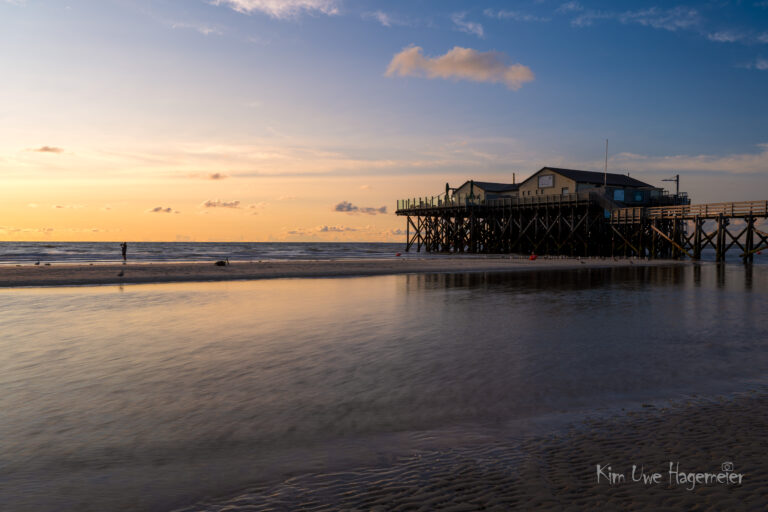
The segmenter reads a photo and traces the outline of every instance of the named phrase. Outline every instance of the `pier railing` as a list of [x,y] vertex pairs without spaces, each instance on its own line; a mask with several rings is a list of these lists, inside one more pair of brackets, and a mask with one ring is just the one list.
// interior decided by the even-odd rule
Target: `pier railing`
[[558,195],[531,196],[519,197],[497,197],[482,199],[477,196],[459,194],[451,196],[442,195],[404,199],[397,201],[397,210],[425,210],[441,208],[478,206],[501,207],[540,206],[570,204],[593,200],[593,192],[587,191],[581,192]]
[[721,216],[733,218],[758,217],[768,216],[768,201],[745,201],[747,202],[714,203],[694,205],[624,208],[616,209],[611,212],[611,223],[634,223],[639,222],[643,219],[672,219],[693,220],[697,218],[704,219],[715,219]]

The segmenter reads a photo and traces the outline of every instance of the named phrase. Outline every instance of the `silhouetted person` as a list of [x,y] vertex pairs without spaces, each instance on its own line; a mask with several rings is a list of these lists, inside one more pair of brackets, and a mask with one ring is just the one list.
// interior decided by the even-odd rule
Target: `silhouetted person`
[[124,241],[121,245],[122,257],[124,261],[122,262],[125,264],[126,264],[127,258],[127,243],[125,242]]

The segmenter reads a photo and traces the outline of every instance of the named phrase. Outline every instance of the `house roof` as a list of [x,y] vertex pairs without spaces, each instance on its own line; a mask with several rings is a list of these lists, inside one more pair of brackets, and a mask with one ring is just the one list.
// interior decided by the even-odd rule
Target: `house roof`
[[624,174],[607,173],[607,181],[605,173],[599,172],[549,167],[543,167],[537,174],[542,171],[549,170],[557,173],[578,183],[586,183],[602,185],[606,179],[608,186],[633,187],[651,187],[653,186]]
[[[516,184],[498,183],[490,182],[474,181],[474,186],[486,192],[490,192],[495,193],[518,190],[520,184]],[[460,188],[469,183],[471,181],[467,181],[458,188]]]

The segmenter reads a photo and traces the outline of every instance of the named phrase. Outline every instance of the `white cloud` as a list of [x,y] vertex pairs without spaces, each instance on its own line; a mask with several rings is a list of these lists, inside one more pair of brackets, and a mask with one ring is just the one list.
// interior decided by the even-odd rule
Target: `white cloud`
[[755,62],[755,68],[759,70],[768,70],[768,60],[760,58],[757,58]]
[[475,35],[481,38],[484,37],[484,31],[483,27],[480,23],[468,21],[465,21],[466,13],[454,13],[451,18],[453,22],[457,27],[459,31]]
[[757,36],[757,40],[759,43],[768,44],[768,32],[765,32]]
[[583,27],[592,25],[596,20],[607,19],[614,19],[623,24],[636,24],[669,31],[674,31],[693,28],[701,23],[701,17],[696,9],[683,7],[677,7],[670,9],[661,9],[653,7],[648,9],[620,12],[588,10],[582,12],[571,21],[572,26]]
[[[764,173],[768,166],[768,143],[757,144],[758,152],[724,155],[710,155],[706,154],[692,155],[648,156],[629,153],[621,153],[611,157],[611,165],[620,168],[631,168],[641,170],[666,171],[683,171],[724,172],[738,174]],[[765,68],[768,69],[768,61]]]
[[391,27],[395,22],[391,16],[380,10],[375,11],[375,12],[363,14],[365,18],[369,18],[376,19],[382,26],[387,27]]
[[171,24],[171,28],[176,29],[189,29],[194,30],[206,36],[211,35],[223,35],[223,30],[217,27],[215,27],[205,24],[193,22],[176,22]]
[[500,10],[496,11],[489,9],[485,9],[484,14],[489,17],[520,22],[548,22],[552,20],[550,18],[542,17],[517,11]]
[[386,74],[388,76],[425,76],[429,78],[437,78],[494,83],[504,83],[510,90],[518,90],[524,83],[534,81],[534,74],[528,67],[520,64],[507,64],[507,58],[504,54],[496,52],[480,52],[469,48],[455,47],[444,55],[438,57],[430,58],[423,55],[421,47],[411,46],[395,55],[389,65]]
[[744,39],[744,35],[728,31],[721,31],[708,34],[707,37],[710,41],[719,42],[725,42],[729,43],[733,42],[737,42]]
[[200,206],[204,208],[240,208],[240,200],[227,201],[223,201],[218,199],[213,200],[207,200],[203,202]]
[[226,5],[238,12],[249,14],[256,12],[261,12],[277,19],[283,19],[294,18],[304,13],[312,14],[317,13],[328,15],[334,15],[339,13],[338,0],[214,0],[214,5]]
[[579,2],[575,1],[570,1],[560,5],[556,10],[557,13],[566,13],[582,11],[584,9]]

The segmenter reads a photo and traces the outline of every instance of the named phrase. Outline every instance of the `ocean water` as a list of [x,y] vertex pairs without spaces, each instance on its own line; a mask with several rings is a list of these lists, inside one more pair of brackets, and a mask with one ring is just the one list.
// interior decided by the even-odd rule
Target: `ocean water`
[[[284,260],[302,260],[355,259],[375,258],[380,259],[403,257],[431,258],[460,257],[473,257],[469,255],[451,255],[412,251],[405,253],[405,243],[349,243],[233,242],[223,243],[175,242],[129,242],[128,247],[128,261],[147,262],[172,262],[213,261],[228,258],[233,261]],[[122,261],[120,242],[0,242],[0,264],[59,263],[112,263]],[[768,264],[768,251],[754,257],[754,264]],[[738,250],[731,250],[727,255],[727,262],[740,263]],[[705,250],[701,260],[714,262],[714,251]]]
[[[404,252],[404,244],[388,243],[336,243],[246,242],[209,243],[187,242],[128,242],[128,261],[151,262],[209,261],[228,258],[232,261],[332,259],[349,258],[394,258],[397,252]],[[0,242],[0,264],[16,264],[33,263],[37,261],[53,263],[105,263],[122,261],[120,242]]]
[[0,290],[0,509],[15,511],[168,511],[207,499],[224,498],[257,483],[279,481],[291,475],[365,466],[427,446],[460,446],[481,432],[488,438],[511,439],[526,432],[544,433],[543,418],[700,394],[710,395],[762,385],[768,361],[768,267],[702,265],[641,267],[499,274],[433,274],[331,279],[287,279],[258,281]]

